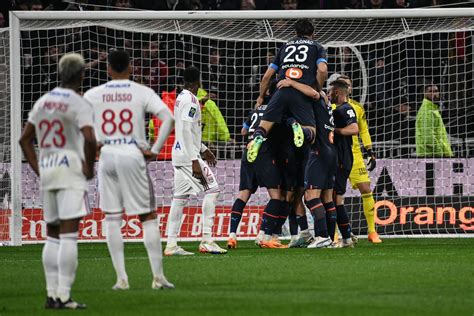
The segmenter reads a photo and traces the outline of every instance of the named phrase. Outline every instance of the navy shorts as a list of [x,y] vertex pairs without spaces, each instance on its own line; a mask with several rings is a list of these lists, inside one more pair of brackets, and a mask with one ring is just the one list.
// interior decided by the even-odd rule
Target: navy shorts
[[337,157],[335,153],[326,153],[311,151],[309,154],[308,160],[305,171],[305,189],[321,189],[319,190],[333,189],[335,185],[335,181],[337,165]]
[[344,195],[346,192],[347,182],[349,178],[351,171],[350,167],[349,169],[348,169],[343,166],[338,164],[336,170],[334,189],[334,190],[337,195]]
[[297,149],[291,141],[291,145],[282,150],[282,155],[280,159],[281,163],[282,175],[283,178],[282,183],[282,189],[286,191],[294,191],[300,187],[304,187],[304,180],[305,168],[307,161],[308,153],[307,155],[308,149],[307,144]]
[[246,158],[247,154],[247,152],[245,149],[243,157],[241,161],[240,176],[239,191],[248,190],[250,190],[252,194],[255,193],[258,187],[257,175],[256,175],[253,163],[249,163]]
[[277,90],[271,98],[263,115],[262,120],[278,123],[280,123],[284,116],[290,116],[296,119],[302,126],[315,126],[315,119],[312,105],[313,101],[302,93],[293,88],[283,88]]
[[281,189],[282,180],[281,173],[277,159],[274,154],[271,150],[266,150],[265,142],[261,149],[257,158],[253,164],[254,169],[257,179],[258,185],[261,187],[265,187],[268,189]]

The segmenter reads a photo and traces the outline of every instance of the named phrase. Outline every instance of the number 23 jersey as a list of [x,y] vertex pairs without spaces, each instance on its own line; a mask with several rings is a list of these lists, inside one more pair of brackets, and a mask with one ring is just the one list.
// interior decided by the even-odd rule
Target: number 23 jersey
[[273,61],[270,65],[278,74],[278,79],[290,78],[311,86],[313,86],[316,80],[317,69],[317,65],[322,62],[327,63],[326,56],[326,50],[316,41],[305,38],[295,38],[282,46],[275,57]]
[[58,87],[44,95],[37,101],[29,115],[28,122],[34,125],[38,141],[39,152],[40,181],[42,190],[73,189],[87,189],[87,183],[82,170],[82,162],[84,158],[84,139],[80,129],[87,126],[93,127],[94,121],[92,106],[73,90]]

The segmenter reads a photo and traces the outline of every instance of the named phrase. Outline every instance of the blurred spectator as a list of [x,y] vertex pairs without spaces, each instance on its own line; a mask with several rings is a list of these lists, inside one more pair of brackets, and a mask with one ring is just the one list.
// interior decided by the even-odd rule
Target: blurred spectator
[[368,3],[367,8],[370,9],[381,9],[385,7],[384,5],[384,1],[382,0],[370,0]]
[[439,107],[440,96],[437,85],[430,84],[425,87],[424,92],[425,93],[423,101],[416,118],[416,153],[418,157],[452,157],[453,155],[448,137],[445,126],[442,119]]
[[132,8],[130,1],[131,0],[115,0],[114,4],[115,10],[130,10],[128,9]]
[[151,41],[145,40],[142,43],[142,58],[136,58],[133,62],[133,72],[134,80],[151,88],[157,93],[159,93],[166,89],[165,85],[169,74],[168,66],[164,61],[159,58],[159,46],[157,37],[152,37]]
[[380,134],[384,137],[383,141],[398,141],[402,144],[413,144],[415,141],[415,125],[416,117],[412,115],[411,109],[407,97],[403,96],[397,98],[392,107],[388,108],[385,114],[384,127],[383,133]]
[[208,94],[204,89],[200,88],[198,91],[197,96],[202,106],[202,141],[211,145],[217,142],[226,142],[230,141],[230,134],[225,120],[219,108],[213,99],[216,95]]
[[383,110],[384,104],[386,100],[390,99],[391,93],[391,73],[390,68],[385,63],[385,57],[377,57],[375,63],[375,65],[369,69],[369,102],[371,103],[370,107],[376,109]]
[[202,65],[202,80],[203,88],[209,92],[223,97],[221,99],[232,99],[230,93],[236,89],[240,83],[238,78],[236,78],[234,66],[230,60],[229,54],[225,60],[221,55],[221,51],[217,47],[212,47],[210,50],[208,62],[207,64]]
[[39,0],[30,0],[30,10],[33,11],[42,11],[44,10],[43,3]]
[[[256,8],[256,6],[254,0],[241,0],[240,10],[255,10]],[[292,0],[288,0],[286,1],[290,1]]]
[[6,27],[6,21],[2,12],[0,12],[0,28]]
[[30,4],[29,0],[18,0],[16,1],[15,2],[15,10],[24,11],[30,10]]
[[410,7],[410,3],[409,0],[393,0],[392,8],[398,8],[396,9],[406,8]]
[[298,9],[298,0],[281,0],[281,7],[285,10],[294,10]]

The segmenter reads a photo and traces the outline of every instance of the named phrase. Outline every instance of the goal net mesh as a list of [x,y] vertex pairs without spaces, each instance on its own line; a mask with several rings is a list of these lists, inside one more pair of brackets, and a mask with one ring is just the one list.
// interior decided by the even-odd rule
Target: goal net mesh
[[[327,48],[329,73],[349,74],[353,81],[353,99],[363,104],[377,160],[377,167],[369,175],[376,202],[376,221],[379,234],[402,236],[453,234],[459,236],[468,234],[474,228],[474,133],[470,125],[474,118],[473,83],[473,46],[474,24],[471,16],[463,18],[314,19],[315,38]],[[59,15],[57,20],[21,20],[21,73],[11,76],[21,76],[21,105],[22,121],[13,123],[23,125],[34,103],[40,96],[58,85],[57,64],[62,54],[69,52],[81,53],[86,58],[87,68],[83,91],[107,81],[106,53],[114,49],[126,49],[131,55],[133,68],[132,79],[151,87],[172,109],[176,91],[182,87],[182,74],[185,67],[195,65],[202,71],[202,87],[215,103],[202,107],[208,118],[203,123],[203,141],[216,151],[219,161],[215,171],[221,190],[215,220],[214,235],[218,238],[228,237],[230,209],[238,192],[240,162],[245,142],[239,132],[258,95],[259,82],[271,59],[281,45],[294,36],[293,25],[295,20],[286,19],[236,20],[109,20],[104,21],[64,20]],[[422,102],[424,86],[430,82],[438,86],[441,98],[439,110],[449,135],[453,158],[421,158],[416,156],[415,135],[416,114]],[[10,144],[9,138],[8,31],[0,30],[0,63],[0,134],[2,150],[0,210],[0,241],[9,239],[9,148],[18,144]],[[44,240],[46,232],[37,178],[24,162],[22,172],[23,241]],[[173,171],[170,160],[172,140],[171,136],[157,162],[150,163],[149,169],[153,181],[162,235],[166,238],[166,221],[173,193]],[[269,199],[265,190],[259,189],[247,204],[238,233],[239,238],[254,238],[258,231],[262,210]],[[89,195],[94,213],[83,220],[81,234],[82,240],[103,240],[105,233],[102,229],[103,216],[98,209],[97,179],[90,183]],[[180,237],[184,240],[200,238],[201,233],[201,196],[191,200],[185,214]],[[354,233],[364,235],[367,231],[360,194],[348,184],[346,201]],[[141,239],[142,232],[137,218],[124,217],[123,231],[127,240]],[[146,126],[151,142],[156,135],[160,122],[148,116]],[[226,124],[218,123],[220,114]]]

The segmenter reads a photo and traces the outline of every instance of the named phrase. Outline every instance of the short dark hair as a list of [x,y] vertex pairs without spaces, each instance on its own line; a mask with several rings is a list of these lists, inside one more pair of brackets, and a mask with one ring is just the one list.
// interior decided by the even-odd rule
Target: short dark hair
[[183,79],[185,84],[191,84],[195,83],[200,82],[200,72],[198,68],[194,66],[190,66],[186,68],[183,73]]
[[113,71],[120,73],[126,71],[129,66],[130,62],[130,58],[128,52],[127,52],[123,50],[112,50],[108,55],[108,64],[109,64]]
[[297,36],[301,37],[302,36],[309,36],[313,35],[314,31],[314,27],[312,23],[311,23],[309,19],[301,19],[296,22],[294,26]]
[[338,89],[341,89],[347,92],[349,85],[346,79],[340,78],[338,78],[338,79],[334,81],[329,85],[333,86]]
[[437,87],[437,85],[433,83],[428,83],[430,84],[426,84],[424,87],[424,92],[427,92],[428,88],[433,87]]

